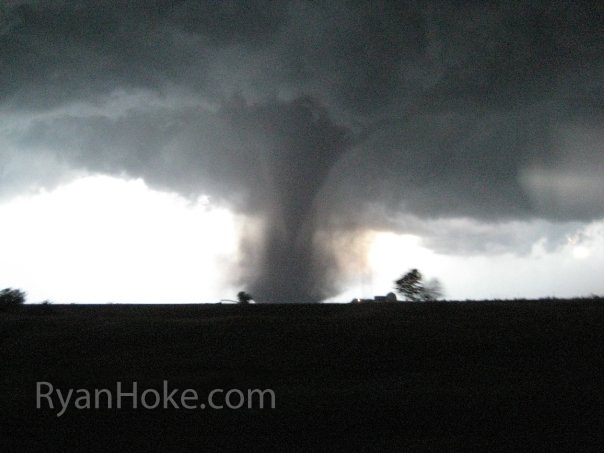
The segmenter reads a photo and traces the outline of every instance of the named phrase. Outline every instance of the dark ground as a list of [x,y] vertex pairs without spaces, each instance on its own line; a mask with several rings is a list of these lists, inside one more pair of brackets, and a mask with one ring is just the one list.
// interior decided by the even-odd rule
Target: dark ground
[[[0,408],[0,451],[170,450],[174,451],[243,450],[313,451],[325,450],[418,451],[604,451],[604,299],[570,301],[336,305],[222,306],[209,305],[119,306],[26,306],[0,313]],[[148,409],[117,409],[76,410],[72,403],[63,416],[56,418],[58,410],[36,409],[36,381],[47,381],[60,390],[114,388],[119,380],[128,392],[135,380],[139,389],[160,388],[166,379],[171,389],[195,388],[203,398],[211,389],[274,389],[277,409],[204,410]]]

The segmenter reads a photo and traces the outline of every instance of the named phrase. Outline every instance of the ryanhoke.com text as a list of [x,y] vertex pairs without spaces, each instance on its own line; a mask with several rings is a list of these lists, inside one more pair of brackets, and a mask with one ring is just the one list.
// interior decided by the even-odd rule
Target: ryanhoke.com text
[[125,408],[140,409],[185,409],[189,410],[212,409],[216,410],[225,409],[254,409],[275,408],[276,398],[273,390],[248,389],[244,391],[237,389],[215,389],[208,392],[206,398],[201,398],[199,393],[193,389],[170,389],[167,381],[163,380],[163,389],[140,389],[136,381],[126,386],[117,381],[115,390],[106,389],[63,389],[55,388],[50,382],[36,382],[36,408],[40,409],[46,407],[57,411],[57,417],[61,416],[69,409],[83,410],[88,409],[120,409]]

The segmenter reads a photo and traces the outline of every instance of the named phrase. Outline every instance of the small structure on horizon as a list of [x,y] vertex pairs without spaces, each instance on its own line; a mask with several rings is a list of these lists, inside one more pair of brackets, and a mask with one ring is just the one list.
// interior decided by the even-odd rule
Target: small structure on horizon
[[356,298],[351,301],[351,303],[366,303],[383,302],[398,302],[398,300],[396,294],[392,292],[390,292],[384,296],[376,296],[375,295],[373,299],[368,299]]

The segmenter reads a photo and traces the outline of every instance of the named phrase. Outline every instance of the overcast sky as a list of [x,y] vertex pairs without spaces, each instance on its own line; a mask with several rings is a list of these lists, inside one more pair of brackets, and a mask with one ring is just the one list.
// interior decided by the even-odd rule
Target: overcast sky
[[419,2],[189,1],[161,2],[34,1],[8,0],[0,5],[0,285],[25,288],[32,300],[51,299],[62,302],[212,302],[246,288],[265,303],[341,300],[390,292],[393,280],[412,267],[441,280],[448,298],[571,296],[604,293],[604,33],[604,8],[600,2]]

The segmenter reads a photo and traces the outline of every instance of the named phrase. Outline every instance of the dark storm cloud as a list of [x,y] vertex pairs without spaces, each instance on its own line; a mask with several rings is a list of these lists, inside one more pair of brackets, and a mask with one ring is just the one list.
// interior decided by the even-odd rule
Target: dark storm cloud
[[[265,235],[247,243],[251,287],[267,300],[297,296],[304,300],[317,300],[332,293],[333,254],[323,239],[335,231],[367,227],[417,230],[422,228],[394,220],[396,212],[418,219],[466,218],[493,223],[544,218],[553,221],[588,220],[604,216],[604,154],[602,146],[604,59],[603,8],[599,2],[535,2],[522,6],[505,2],[323,2],[87,2],[31,2],[7,2],[0,10],[0,109],[13,122],[2,128],[7,162],[19,153],[53,155],[59,166],[144,177],[150,184],[188,194],[205,193],[235,208],[264,218]],[[103,110],[107,98],[140,94],[142,102],[120,106],[119,112]],[[422,233],[442,245],[442,236],[425,226]]]

